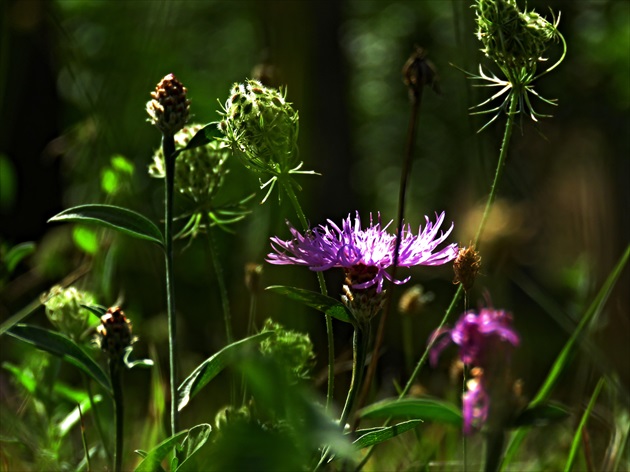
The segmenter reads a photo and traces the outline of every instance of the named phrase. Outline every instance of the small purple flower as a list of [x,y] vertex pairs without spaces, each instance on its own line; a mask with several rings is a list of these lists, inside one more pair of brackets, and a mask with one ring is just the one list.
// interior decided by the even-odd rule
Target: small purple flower
[[495,345],[496,341],[507,342],[516,347],[519,343],[519,337],[512,325],[512,315],[506,311],[489,308],[482,308],[477,315],[474,311],[464,312],[453,329],[443,328],[435,331],[431,336],[430,341],[437,340],[431,350],[430,359],[432,365],[436,365],[440,353],[452,342],[458,345],[460,349],[460,358],[465,364],[483,367],[486,361],[486,354],[491,351]]
[[475,430],[479,430],[485,423],[487,419],[490,405],[489,397],[484,386],[483,379],[483,374],[479,374],[478,376],[471,379],[467,382],[467,390],[462,396],[463,432],[466,436],[470,434]]
[[[353,284],[354,289],[364,289],[376,285],[378,294],[382,291],[384,278],[396,284],[402,284],[408,281],[409,277],[402,280],[394,280],[385,270],[394,264],[394,255],[396,236],[386,231],[392,222],[382,227],[379,214],[378,222],[374,224],[370,213],[370,226],[363,230],[358,212],[353,220],[350,215],[342,222],[341,228],[330,220],[327,225],[321,225],[303,235],[288,223],[293,239],[286,241],[276,237],[271,238],[272,247],[275,252],[268,254],[267,261],[272,264],[282,265],[287,264],[304,265],[315,271],[323,271],[335,267],[347,269],[360,269],[361,273],[375,274],[365,282]],[[436,249],[451,233],[453,225],[444,233],[438,232],[446,214],[441,213],[434,224],[426,217],[426,224],[424,230],[420,226],[417,236],[413,235],[410,225],[403,226],[397,267],[410,267],[418,265],[441,265],[454,259],[458,252],[457,244],[451,244],[441,249]]]

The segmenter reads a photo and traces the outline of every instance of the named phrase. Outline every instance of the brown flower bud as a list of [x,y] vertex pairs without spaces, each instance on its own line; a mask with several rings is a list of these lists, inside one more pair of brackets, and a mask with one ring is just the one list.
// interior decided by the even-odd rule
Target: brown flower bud
[[177,78],[172,74],[167,74],[157,85],[155,91],[151,93],[152,99],[147,103],[146,108],[149,117],[149,121],[161,131],[164,135],[173,135],[184,127],[188,119],[190,102],[186,97],[187,90]]
[[455,276],[453,283],[457,284],[461,283],[465,291],[468,291],[473,286],[476,276],[479,271],[481,263],[481,258],[479,254],[475,249],[474,246],[464,248],[460,248],[453,265]]
[[106,352],[111,359],[121,359],[125,351],[135,340],[132,335],[132,325],[120,307],[116,306],[108,309],[106,313],[101,318],[101,323],[97,328],[100,346],[102,350]]

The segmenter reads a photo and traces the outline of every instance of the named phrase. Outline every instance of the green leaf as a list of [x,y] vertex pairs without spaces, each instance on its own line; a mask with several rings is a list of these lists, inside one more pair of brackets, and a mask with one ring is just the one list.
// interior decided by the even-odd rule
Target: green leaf
[[106,314],[107,310],[106,308],[99,305],[89,305],[81,304],[81,307],[85,308],[91,312],[99,318],[100,318]]
[[198,147],[206,145],[213,141],[217,138],[221,136],[221,132],[219,130],[217,126],[218,122],[211,122],[202,128],[190,139],[185,147],[178,150],[173,154],[177,157],[181,152],[192,149]]
[[[161,462],[177,444],[179,440],[188,434],[188,430],[184,430],[170,437],[163,441],[148,452],[140,464],[136,467],[135,472],[154,472],[162,470]],[[145,451],[136,450],[135,452],[141,455]]]
[[8,273],[11,274],[22,260],[34,252],[36,247],[34,242],[25,242],[12,247],[5,255],[5,262],[7,269]]
[[276,285],[267,287],[266,289],[288,297],[306,305],[341,321],[349,323],[354,323],[353,317],[344,304],[339,301],[320,293],[294,287]]
[[58,356],[69,362],[82,370],[98,383],[111,395],[111,386],[108,377],[100,366],[71,339],[60,333],[37,327],[23,324],[18,324],[9,329],[6,334],[33,345],[42,350]]
[[178,461],[181,461],[177,467],[173,470],[184,472],[185,471],[189,471],[193,472],[198,469],[198,464],[189,460],[206,442],[211,434],[212,428],[210,424],[200,424],[190,429],[187,436],[178,448],[181,452],[177,454]]
[[354,441],[353,444],[357,449],[359,449],[375,445],[388,440],[409,430],[413,429],[423,422],[423,420],[419,420],[411,420],[387,427],[377,428],[377,430],[367,432]]
[[83,251],[88,254],[94,255],[97,251],[99,246],[98,242],[98,238],[96,232],[92,229],[82,225],[78,225],[73,228],[73,240],[76,246]]
[[406,398],[401,400],[395,399],[388,399],[374,404],[362,409],[359,413],[360,417],[373,418],[406,417],[449,424],[462,427],[462,416],[460,410],[453,404],[443,401],[431,398]]
[[[91,410],[92,402],[87,398],[80,402],[80,411],[78,405],[57,425],[59,437],[62,438],[80,421],[81,414],[85,415]],[[93,400],[94,404],[99,404],[102,400],[102,395],[94,395]]]
[[215,354],[203,362],[188,376],[178,388],[178,411],[181,411],[200,390],[215,377],[231,362],[248,352],[254,345],[267,338],[273,335],[273,330],[255,335],[233,343],[225,347]]
[[121,232],[131,236],[153,242],[163,247],[163,237],[161,232],[155,224],[143,215],[128,209],[112,205],[96,204],[89,204],[75,207],[65,210],[48,220],[50,222],[74,222],[95,224],[107,227]]
[[536,426],[562,420],[569,416],[569,412],[567,408],[559,404],[550,402],[548,403],[544,403],[531,407],[525,409],[515,418],[511,425],[513,427],[532,426]]
[[129,175],[133,175],[134,169],[135,167],[132,161],[128,160],[124,156],[120,155],[115,155],[111,157],[111,164],[112,168],[119,172],[124,173]]

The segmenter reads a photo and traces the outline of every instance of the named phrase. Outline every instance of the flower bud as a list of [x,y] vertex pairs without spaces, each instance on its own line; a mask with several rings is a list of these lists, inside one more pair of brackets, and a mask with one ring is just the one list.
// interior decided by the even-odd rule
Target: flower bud
[[374,266],[368,266],[361,264],[356,265],[345,269],[346,277],[342,288],[344,293],[341,297],[342,301],[360,325],[367,323],[378,314],[384,305],[386,292],[385,289],[379,292],[376,286],[372,285],[364,289],[354,287],[372,279],[376,276],[377,270]]
[[161,131],[163,135],[173,135],[184,127],[188,119],[190,102],[186,97],[187,90],[177,78],[172,74],[167,74],[157,85],[155,91],[151,93],[152,99],[147,103],[146,108],[151,124],[155,126]]
[[453,267],[455,273],[455,277],[453,283],[457,284],[461,283],[465,291],[469,291],[472,287],[481,265],[481,258],[479,254],[475,249],[473,245],[472,247],[460,248],[457,256],[454,262]]
[[503,69],[509,70],[525,68],[532,73],[537,62],[543,59],[543,55],[550,45],[557,37],[556,24],[551,23],[533,11],[520,12],[515,0],[478,0],[476,6],[477,37],[485,47],[481,50]]
[[51,323],[61,332],[74,340],[78,340],[90,324],[90,318],[93,314],[87,309],[80,305],[93,305],[95,302],[94,296],[88,292],[80,291],[73,287],[65,289],[60,286],[54,286],[49,293],[42,297],[45,308],[46,314]]
[[[210,203],[221,185],[227,172],[225,164],[229,151],[215,140],[204,146],[199,146],[180,153],[175,162],[175,173],[174,184],[175,190],[199,203]],[[193,124],[182,129],[174,135],[176,147],[180,149],[185,147],[191,139],[204,126],[199,124]],[[149,175],[156,178],[165,178],[166,172],[163,149],[159,147],[153,157],[153,162],[149,167]]]
[[121,360],[126,350],[136,341],[132,334],[132,325],[120,307],[116,306],[108,309],[106,313],[101,318],[101,323],[97,328],[98,342],[101,349],[107,353],[110,359],[115,360]]
[[225,136],[225,140],[232,149],[242,154],[244,164],[251,170],[276,174],[288,172],[297,159],[298,114],[285,99],[285,93],[281,90],[265,87],[257,80],[248,80],[244,83],[233,85],[230,95],[223,108],[223,120],[218,124],[219,129]]

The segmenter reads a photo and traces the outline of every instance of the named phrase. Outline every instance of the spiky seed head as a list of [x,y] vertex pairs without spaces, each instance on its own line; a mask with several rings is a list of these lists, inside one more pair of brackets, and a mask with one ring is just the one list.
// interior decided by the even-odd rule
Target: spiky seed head
[[155,91],[151,93],[152,99],[147,103],[146,108],[149,117],[149,121],[161,131],[163,135],[173,135],[183,128],[187,121],[189,116],[189,112],[190,102],[187,98],[187,90],[179,80],[172,74],[167,74],[157,85]]
[[[230,152],[220,142],[215,140],[203,146],[198,146],[180,153],[175,162],[175,175],[174,184],[175,190],[199,203],[210,203],[223,183],[227,170],[224,165]],[[176,147],[182,149],[204,126],[199,124],[192,124],[181,129],[174,136]],[[166,170],[163,150],[161,146],[156,151],[153,157],[153,162],[149,167],[149,175],[155,178],[165,178]]]
[[74,340],[78,340],[90,325],[90,320],[92,313],[81,305],[93,305],[95,302],[95,297],[89,292],[78,290],[74,287],[64,288],[60,286],[54,286],[48,293],[42,296],[46,314],[51,323],[61,332]]
[[243,163],[251,170],[276,174],[289,171],[297,161],[298,114],[286,100],[284,91],[268,87],[256,80],[248,80],[243,83],[235,83],[230,92],[230,96],[223,107],[223,119],[218,125],[219,130],[225,135],[225,142],[243,158]]

